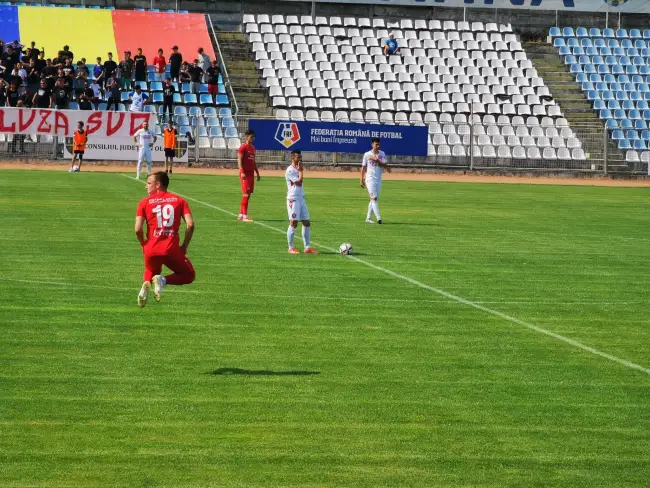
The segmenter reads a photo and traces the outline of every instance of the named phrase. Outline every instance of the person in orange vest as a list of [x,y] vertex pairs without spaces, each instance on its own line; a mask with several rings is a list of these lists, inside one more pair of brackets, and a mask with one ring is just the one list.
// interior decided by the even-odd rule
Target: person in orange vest
[[[86,145],[88,140],[87,133],[84,128],[84,122],[80,121],[79,120],[77,129],[74,133],[73,140],[73,156],[69,172],[73,172],[80,171],[81,166]],[[79,162],[76,166],[77,158]]]
[[169,174],[173,174],[173,163],[174,153],[176,149],[177,143],[177,137],[178,133],[173,124],[173,120],[170,118],[167,125],[163,131],[163,141],[165,156],[165,171]]

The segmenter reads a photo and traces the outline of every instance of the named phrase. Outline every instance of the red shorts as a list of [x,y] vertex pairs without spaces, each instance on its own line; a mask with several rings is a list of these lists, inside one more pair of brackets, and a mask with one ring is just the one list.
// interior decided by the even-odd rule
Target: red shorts
[[179,247],[178,249],[171,250],[165,255],[144,255],[145,273],[145,281],[150,281],[153,276],[161,274],[163,265],[170,269],[172,272],[187,275],[195,275],[194,267],[189,259]]
[[214,84],[208,84],[208,93],[211,95],[217,95],[218,93],[218,85]]
[[250,173],[246,172],[245,175],[246,176],[245,180],[240,172],[240,179],[242,191],[245,194],[254,192],[255,181],[255,177],[254,173]]

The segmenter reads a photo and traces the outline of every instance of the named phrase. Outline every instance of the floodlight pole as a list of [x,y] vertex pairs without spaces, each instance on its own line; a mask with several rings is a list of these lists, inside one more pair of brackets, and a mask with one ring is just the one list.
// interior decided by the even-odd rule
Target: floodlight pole
[[608,173],[608,130],[606,126],[605,125],[603,136],[603,141],[604,145],[603,150],[603,172],[606,176]]
[[470,113],[470,123],[469,127],[470,145],[469,149],[470,151],[470,171],[474,171],[474,153],[473,149],[474,145],[473,134],[473,113],[474,115],[473,107],[474,103],[472,102],[470,105],[471,108]]

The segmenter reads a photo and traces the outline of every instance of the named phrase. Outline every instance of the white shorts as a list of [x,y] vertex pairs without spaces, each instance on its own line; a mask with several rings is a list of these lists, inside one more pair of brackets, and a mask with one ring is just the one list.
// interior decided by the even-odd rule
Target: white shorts
[[288,217],[290,221],[305,221],[310,219],[308,209],[304,198],[298,198],[296,199],[287,199],[287,207]]
[[371,198],[378,198],[381,190],[381,182],[373,181],[366,181],[366,187]]
[[152,152],[151,148],[147,147],[143,147],[139,149],[138,158],[138,162],[152,162]]

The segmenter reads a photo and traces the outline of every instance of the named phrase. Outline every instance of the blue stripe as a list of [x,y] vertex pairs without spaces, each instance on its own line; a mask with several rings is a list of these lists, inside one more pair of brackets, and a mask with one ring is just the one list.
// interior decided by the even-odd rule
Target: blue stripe
[[5,43],[9,43],[15,40],[20,40],[20,34],[18,16],[18,7],[14,6],[0,6],[0,37]]

